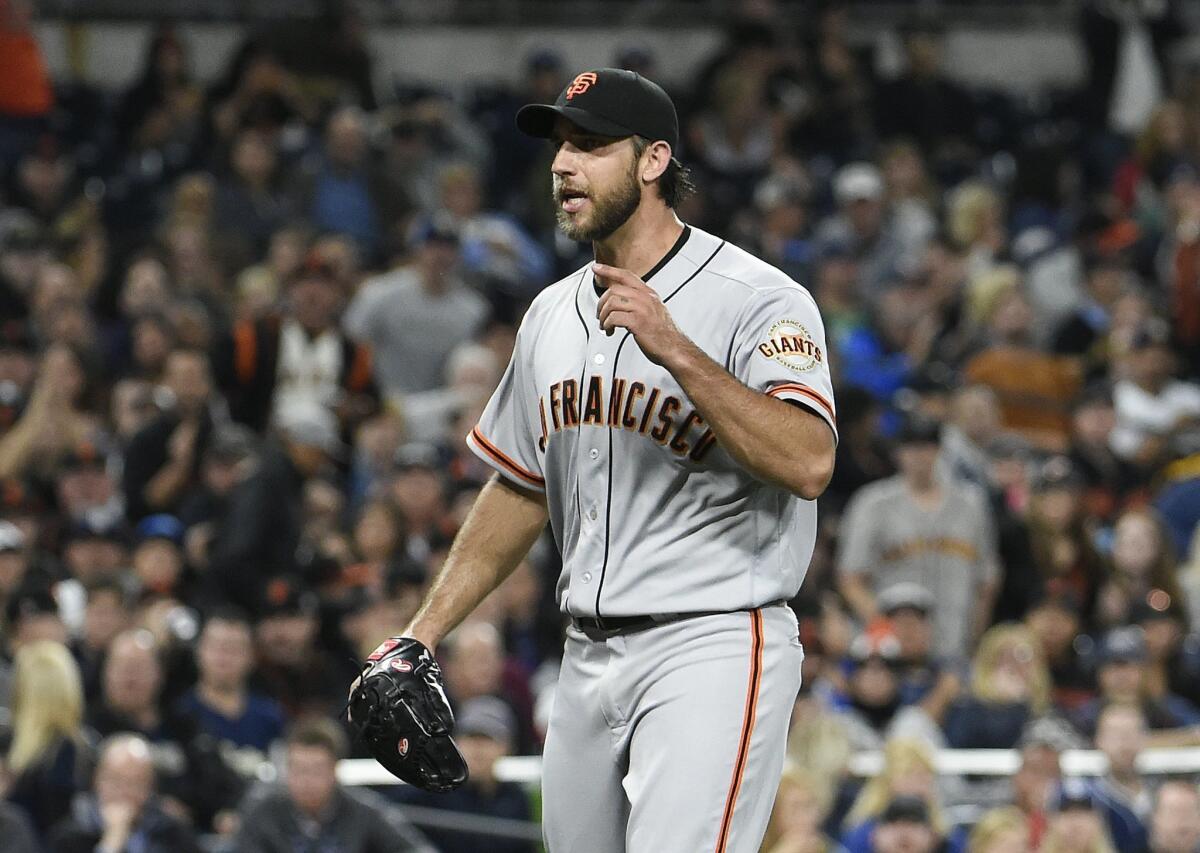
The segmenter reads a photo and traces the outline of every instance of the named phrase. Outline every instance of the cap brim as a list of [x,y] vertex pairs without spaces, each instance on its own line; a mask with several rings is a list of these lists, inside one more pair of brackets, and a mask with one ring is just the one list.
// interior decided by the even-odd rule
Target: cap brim
[[519,130],[530,136],[547,139],[552,138],[557,119],[561,117],[566,119],[585,131],[607,136],[622,137],[635,135],[632,130],[576,107],[532,104],[521,107],[516,116],[516,125]]

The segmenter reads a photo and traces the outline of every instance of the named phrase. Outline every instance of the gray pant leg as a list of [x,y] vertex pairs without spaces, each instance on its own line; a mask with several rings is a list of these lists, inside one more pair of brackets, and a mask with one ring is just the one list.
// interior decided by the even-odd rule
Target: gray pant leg
[[637,682],[625,685],[634,698],[628,735],[629,769],[624,783],[631,805],[625,852],[630,853],[757,853],[768,822],[783,767],[788,723],[799,686],[802,657],[794,616],[788,608],[775,606],[752,613],[724,614],[681,621],[630,637],[630,658],[637,661]]
[[619,721],[613,690],[624,642],[620,637],[603,643],[590,641],[574,630],[569,628],[547,733],[542,765],[543,833],[548,853],[624,853],[629,804],[621,784],[626,767],[611,726]]

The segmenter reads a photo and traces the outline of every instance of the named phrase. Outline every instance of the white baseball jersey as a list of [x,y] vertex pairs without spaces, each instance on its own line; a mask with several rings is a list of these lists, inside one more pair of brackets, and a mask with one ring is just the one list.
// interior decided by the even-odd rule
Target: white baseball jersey
[[[473,451],[511,481],[546,494],[551,525],[564,562],[556,593],[563,613],[605,617],[750,609],[796,595],[806,572],[816,539],[816,504],[753,477],[726,453],[670,373],[647,359],[628,330],[605,335],[596,317],[599,294],[589,266],[548,287],[535,299],[521,324],[511,362],[468,441]],[[661,296],[680,331],[748,387],[804,407],[825,420],[837,435],[825,334],[818,308],[807,290],[767,263],[697,228],[686,227],[672,250],[643,279]]]

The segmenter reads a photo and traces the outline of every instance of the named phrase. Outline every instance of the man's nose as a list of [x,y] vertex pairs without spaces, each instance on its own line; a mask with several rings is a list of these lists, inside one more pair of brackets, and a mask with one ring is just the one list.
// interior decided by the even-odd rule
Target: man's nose
[[552,173],[561,177],[565,177],[575,174],[576,168],[575,153],[568,144],[563,144],[556,152],[552,165]]

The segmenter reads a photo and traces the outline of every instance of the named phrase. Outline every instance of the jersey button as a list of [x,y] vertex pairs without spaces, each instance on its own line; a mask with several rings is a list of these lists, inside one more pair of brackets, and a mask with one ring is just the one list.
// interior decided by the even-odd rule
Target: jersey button
[[597,520],[598,514],[596,508],[591,508],[588,513],[588,518],[593,521]]
[[593,358],[594,364],[600,365],[604,363],[606,359],[604,353],[596,353]]
[[599,454],[599,450],[594,448],[589,451],[590,458],[594,460],[598,458]]
[[582,576],[582,581],[585,583],[589,583],[592,578],[591,572],[584,572]]

